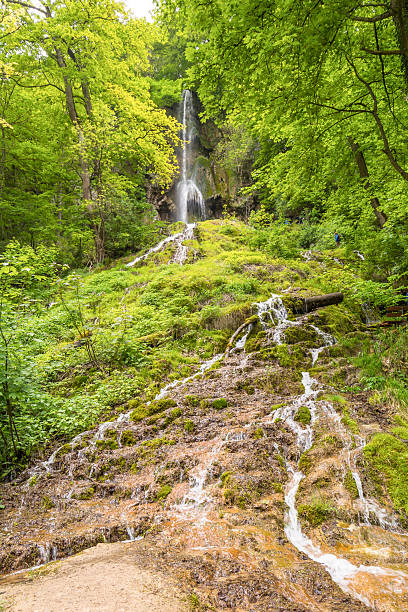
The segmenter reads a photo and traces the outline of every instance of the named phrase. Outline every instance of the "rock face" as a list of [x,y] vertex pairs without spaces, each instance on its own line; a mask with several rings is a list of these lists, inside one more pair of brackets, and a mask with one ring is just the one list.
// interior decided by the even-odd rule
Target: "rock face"
[[[0,566],[4,573],[71,555],[100,542],[144,538],[132,544],[140,558],[158,558],[193,592],[196,608],[245,611],[361,611],[365,610],[396,611],[408,609],[408,576],[403,569],[408,557],[408,539],[391,509],[382,506],[362,491],[370,489],[370,480],[359,461],[366,436],[379,429],[378,416],[361,394],[354,399],[350,393],[351,414],[331,400],[332,387],[327,384],[334,363],[327,361],[332,347],[322,314],[310,313],[296,319],[276,296],[255,306],[257,314],[236,340],[227,357],[220,355],[207,363],[198,375],[168,386],[149,404],[130,403],[127,412],[76,438],[12,484],[4,487]],[[338,362],[346,377],[353,375],[346,363]]]
[[[240,194],[241,188],[250,184],[255,145],[241,143],[247,139],[244,135],[233,133],[227,128],[221,130],[211,121],[201,122],[199,116],[202,111],[200,102],[195,94],[191,93],[192,109],[188,119],[187,131],[185,130],[189,160],[188,177],[192,176],[204,199],[207,219],[221,217],[224,207],[242,218],[247,218],[250,212],[257,204],[252,196],[244,196]],[[176,151],[180,171],[169,190],[164,192],[149,184],[147,196],[148,200],[156,209],[161,220],[179,220],[178,215],[179,186],[183,173],[183,146]],[[183,126],[183,99],[179,104],[168,110]],[[202,218],[197,214],[188,216],[190,221]]]

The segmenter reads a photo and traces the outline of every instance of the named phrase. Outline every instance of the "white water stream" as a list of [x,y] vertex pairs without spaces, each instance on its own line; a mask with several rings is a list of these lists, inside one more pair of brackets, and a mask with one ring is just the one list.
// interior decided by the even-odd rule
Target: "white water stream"
[[172,261],[181,265],[184,263],[187,257],[187,248],[183,244],[184,241],[193,239],[194,235],[194,228],[196,227],[196,223],[187,223],[185,228],[182,231],[167,237],[161,241],[156,245],[147,251],[144,255],[136,257],[134,260],[126,264],[127,267],[132,267],[137,263],[144,260],[154,253],[161,251],[165,247],[173,241],[176,245],[176,251]]

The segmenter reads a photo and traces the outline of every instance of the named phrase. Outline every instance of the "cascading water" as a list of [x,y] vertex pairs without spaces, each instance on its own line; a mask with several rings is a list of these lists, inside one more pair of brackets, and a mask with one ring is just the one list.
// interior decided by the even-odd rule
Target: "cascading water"
[[[291,476],[285,492],[285,501],[288,508],[285,524],[285,533],[291,543],[300,551],[316,562],[323,565],[336,583],[345,591],[358,599],[369,607],[374,603],[367,588],[370,580],[374,579],[376,587],[392,594],[394,590],[398,591],[407,582],[407,575],[401,571],[375,566],[355,565],[345,559],[330,553],[324,553],[319,546],[315,545],[310,538],[303,533],[296,507],[296,495],[304,475],[301,471],[287,460],[286,464],[288,472]],[[285,406],[279,409],[274,413],[273,420],[282,419],[297,434],[297,444],[301,454],[311,447],[313,440],[313,426],[317,413],[316,398],[320,390],[312,387],[318,382],[311,378],[309,372],[303,372],[302,381],[305,392],[289,406]],[[277,327],[284,328],[287,318],[287,314],[280,297],[274,296],[273,300],[269,301],[268,305],[273,315],[279,321]],[[311,423],[303,430],[294,419],[295,411],[301,404],[309,407],[311,414]],[[369,510],[374,507],[364,498],[360,478],[355,470],[353,476],[358,487],[360,500],[364,503],[368,519]],[[313,326],[324,342],[323,348],[333,343],[332,337]],[[319,354],[312,356],[314,363]],[[384,529],[388,526],[383,520]]]
[[196,176],[195,167],[193,161],[193,142],[196,135],[195,121],[193,99],[192,93],[188,90],[184,90],[182,96],[182,107],[183,111],[182,122],[183,127],[182,132],[183,147],[181,163],[181,177],[177,185],[176,192],[176,208],[177,220],[188,224],[188,219],[189,215],[202,220],[206,219],[206,211],[204,198],[196,182]]
[[171,242],[175,243],[176,247],[176,251],[174,256],[171,261],[175,263],[179,263],[181,266],[185,262],[187,255],[187,248],[183,244],[184,241],[193,239],[194,235],[194,229],[196,226],[195,222],[187,225],[182,231],[167,237],[151,248],[143,255],[137,257],[132,261],[126,264],[126,267],[132,267],[136,264],[144,260],[152,254],[160,251],[166,247]]

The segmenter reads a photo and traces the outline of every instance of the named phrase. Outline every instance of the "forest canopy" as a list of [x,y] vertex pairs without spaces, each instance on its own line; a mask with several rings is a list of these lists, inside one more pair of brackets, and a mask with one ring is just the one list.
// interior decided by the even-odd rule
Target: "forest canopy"
[[388,218],[388,228],[406,226],[407,212],[408,150],[405,136],[408,76],[408,6],[404,0],[379,3],[333,0],[326,2],[287,0],[242,0],[210,0],[204,4],[198,0],[162,0],[159,12],[164,23],[174,18],[188,37],[187,56],[190,62],[188,77],[204,105],[206,116],[246,126],[259,141],[260,151],[254,176],[255,186],[264,201],[281,210],[313,212],[318,219],[323,215],[365,225],[366,233],[371,226],[383,228]]

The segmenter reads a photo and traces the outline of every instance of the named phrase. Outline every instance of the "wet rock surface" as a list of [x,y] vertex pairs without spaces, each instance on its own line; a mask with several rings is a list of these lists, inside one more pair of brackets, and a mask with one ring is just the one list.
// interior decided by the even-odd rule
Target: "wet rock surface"
[[[100,543],[140,539],[129,544],[140,565],[167,567],[197,600],[202,609],[255,611],[365,610],[408,610],[408,586],[403,572],[408,556],[408,540],[385,496],[380,504],[371,499],[370,479],[358,462],[366,437],[380,429],[386,416],[378,408],[367,410],[368,403],[363,393],[350,397],[347,409],[332,399],[334,388],[327,382],[329,371],[328,351],[320,352],[316,370],[311,369],[322,338],[313,326],[317,319],[313,315],[290,322],[267,320],[248,332],[246,349],[237,342],[236,348],[197,377],[173,387],[151,407],[134,407],[133,411],[80,436],[54,453],[52,460],[38,465],[1,489],[6,509],[2,512],[0,569],[4,574],[69,556]],[[360,569],[341,580],[330,575],[323,561],[316,562],[301,548],[294,547],[288,527],[288,495],[297,469],[302,471],[294,497],[303,535],[319,548],[320,555],[335,555],[341,562],[353,564]],[[380,567],[377,575],[370,567]]]

